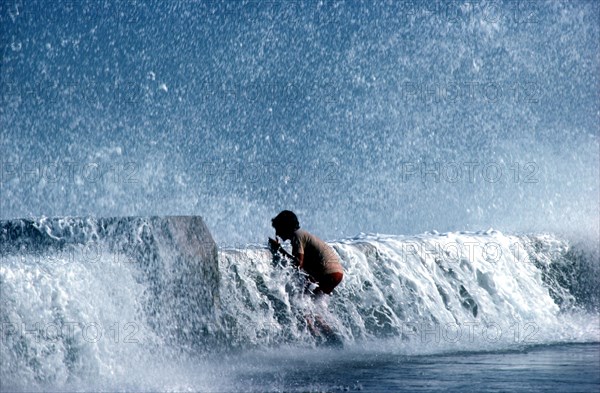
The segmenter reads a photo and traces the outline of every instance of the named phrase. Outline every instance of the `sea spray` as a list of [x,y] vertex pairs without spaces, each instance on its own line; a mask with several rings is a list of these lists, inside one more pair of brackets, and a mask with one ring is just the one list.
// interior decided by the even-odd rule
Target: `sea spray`
[[[408,355],[469,351],[498,351],[552,343],[597,342],[599,337],[596,297],[587,296],[595,287],[584,288],[585,282],[567,279],[580,276],[594,260],[586,260],[569,242],[552,235],[509,235],[497,231],[430,233],[415,236],[363,235],[330,243],[342,259],[346,275],[331,297],[315,298],[305,287],[305,275],[260,245],[220,250],[216,256],[218,274],[203,275],[202,281],[178,281],[176,286],[170,283],[175,271],[193,275],[176,249],[167,246],[163,224],[135,220],[146,230],[144,248],[137,248],[138,254],[121,254],[108,247],[90,257],[90,243],[79,244],[69,237],[80,239],[81,220],[57,220],[63,224],[60,240],[71,244],[66,255],[54,247],[35,253],[9,247],[0,266],[2,340],[0,346],[3,360],[0,371],[5,387],[84,386],[88,383],[111,388],[111,379],[137,388],[158,366],[178,369],[204,358],[206,373],[199,374],[193,385],[202,387],[224,372],[214,368],[223,358],[253,350],[262,351],[279,348],[338,348],[371,350]],[[127,231],[108,231],[100,244],[124,244]],[[218,288],[215,300],[205,288]]]

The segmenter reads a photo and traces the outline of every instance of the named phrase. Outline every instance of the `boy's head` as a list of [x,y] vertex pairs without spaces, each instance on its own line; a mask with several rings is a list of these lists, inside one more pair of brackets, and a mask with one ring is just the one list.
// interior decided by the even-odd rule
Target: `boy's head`
[[281,237],[285,240],[289,239],[296,230],[300,228],[299,222],[297,216],[293,212],[288,210],[283,210],[285,211],[280,212],[276,217],[272,219],[272,225],[276,231],[276,235]]

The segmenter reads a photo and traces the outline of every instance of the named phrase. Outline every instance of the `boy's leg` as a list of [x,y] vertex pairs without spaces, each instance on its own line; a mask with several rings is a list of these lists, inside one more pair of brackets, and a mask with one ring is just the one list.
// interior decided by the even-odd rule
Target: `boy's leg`
[[343,273],[332,273],[327,275],[326,275],[319,281],[319,285],[318,290],[326,294],[331,294],[335,287],[342,281],[343,277]]

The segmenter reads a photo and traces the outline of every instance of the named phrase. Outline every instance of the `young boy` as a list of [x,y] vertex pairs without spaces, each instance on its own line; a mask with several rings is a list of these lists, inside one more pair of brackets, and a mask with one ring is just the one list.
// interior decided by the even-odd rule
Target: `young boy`
[[315,293],[321,292],[329,295],[341,281],[343,277],[343,269],[339,259],[334,250],[322,240],[306,231],[301,229],[296,215],[292,212],[288,210],[284,210],[272,219],[272,225],[276,231],[276,236],[280,237],[284,240],[291,240],[292,248],[292,255],[285,251],[277,240],[269,238],[269,243],[273,251],[278,251],[291,258],[298,267],[303,269],[318,286]]

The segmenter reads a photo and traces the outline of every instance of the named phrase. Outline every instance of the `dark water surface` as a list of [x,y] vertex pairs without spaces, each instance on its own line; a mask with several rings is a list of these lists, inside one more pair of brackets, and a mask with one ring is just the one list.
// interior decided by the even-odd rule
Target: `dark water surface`
[[361,354],[333,353],[321,358],[317,355],[311,359],[302,357],[285,360],[278,357],[259,361],[263,370],[243,376],[237,389],[247,391],[379,391],[387,392],[434,391],[488,392],[515,391],[525,392],[534,391],[597,392],[600,388],[600,343],[587,344],[555,345],[533,347],[522,351],[478,353],[463,353],[427,356],[406,356],[365,353]]

